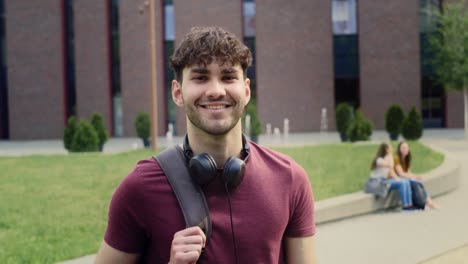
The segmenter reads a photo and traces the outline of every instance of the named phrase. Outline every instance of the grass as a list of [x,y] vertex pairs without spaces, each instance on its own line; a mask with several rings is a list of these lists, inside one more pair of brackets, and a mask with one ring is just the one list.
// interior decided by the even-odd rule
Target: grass
[[[0,158],[0,263],[52,263],[96,252],[102,239],[107,219],[107,207],[113,191],[124,177],[130,172],[138,160],[146,158],[153,154],[149,151],[134,151],[114,155],[96,154],[80,154],[49,156],[7,157]],[[316,200],[361,190],[369,174],[369,165],[377,149],[377,145],[357,144],[341,144],[276,149],[296,159],[307,171],[312,183]],[[417,142],[410,142],[414,158],[413,171],[423,173],[439,165],[443,159],[442,155],[434,152]]]

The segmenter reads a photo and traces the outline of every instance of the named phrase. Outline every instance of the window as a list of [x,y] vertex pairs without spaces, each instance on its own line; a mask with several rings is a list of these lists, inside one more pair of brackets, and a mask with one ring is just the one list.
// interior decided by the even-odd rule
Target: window
[[0,139],[9,139],[9,125],[8,102],[7,74],[6,51],[5,16],[4,7],[4,0],[0,0]]
[[420,0],[419,16],[420,20],[420,34],[421,82],[421,94],[422,102],[421,109],[423,121],[423,126],[426,128],[445,127],[445,93],[443,87],[435,82],[434,77],[434,70],[431,64],[432,56],[430,49],[428,40],[431,35],[434,34],[437,26],[437,18],[436,14],[441,8],[441,4],[439,0]]
[[175,126],[177,114],[177,107],[172,99],[172,93],[171,89],[172,85],[172,81],[174,78],[174,73],[169,65],[169,57],[173,54],[174,48],[175,31],[174,22],[174,8],[172,0],[164,0],[164,59],[165,79],[166,103],[166,119],[168,123],[168,130],[171,123],[174,135],[176,132],[176,126]]
[[356,0],[332,0],[332,13],[333,35],[334,68],[335,104],[337,105],[343,102],[349,103],[355,107],[359,107],[360,102],[359,89],[359,70],[358,33],[356,13]]
[[110,68],[111,78],[110,82],[112,94],[112,108],[113,128],[114,136],[123,136],[123,119],[122,104],[121,89],[120,66],[120,43],[119,36],[120,38],[119,25],[119,0],[109,0],[108,3],[109,13],[109,17],[110,59]]
[[65,80],[66,84],[64,90],[65,88],[66,100],[66,115],[67,119],[71,116],[76,114],[76,97],[75,74],[74,45],[74,30],[73,7],[73,0],[63,0],[64,8],[63,7],[64,27],[64,32],[65,62]]

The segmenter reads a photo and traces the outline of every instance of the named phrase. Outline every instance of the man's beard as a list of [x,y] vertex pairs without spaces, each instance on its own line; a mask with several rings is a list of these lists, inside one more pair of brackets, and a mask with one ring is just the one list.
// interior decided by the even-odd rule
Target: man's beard
[[226,118],[222,120],[213,120],[203,119],[199,111],[197,111],[195,107],[191,105],[185,105],[186,113],[189,120],[194,126],[208,134],[215,135],[225,135],[235,127],[238,123],[244,111],[244,108],[240,102],[232,106],[232,113]]

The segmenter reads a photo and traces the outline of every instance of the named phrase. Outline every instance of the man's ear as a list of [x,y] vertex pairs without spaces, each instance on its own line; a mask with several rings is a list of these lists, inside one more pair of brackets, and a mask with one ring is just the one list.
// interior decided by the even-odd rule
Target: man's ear
[[177,80],[173,80],[172,83],[172,98],[174,102],[177,106],[181,107],[183,106],[183,102],[182,89],[181,85]]
[[244,81],[245,91],[246,99],[245,104],[246,102],[245,106],[246,105],[249,103],[251,96],[250,79],[248,78],[247,77]]

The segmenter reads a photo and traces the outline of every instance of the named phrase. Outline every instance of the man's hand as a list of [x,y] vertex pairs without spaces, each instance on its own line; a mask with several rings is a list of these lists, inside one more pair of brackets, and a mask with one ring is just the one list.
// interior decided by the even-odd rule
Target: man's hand
[[172,242],[171,251],[170,264],[175,264],[196,263],[200,256],[203,248],[205,247],[206,237],[202,230],[198,227],[191,227],[175,233],[174,238]]

